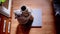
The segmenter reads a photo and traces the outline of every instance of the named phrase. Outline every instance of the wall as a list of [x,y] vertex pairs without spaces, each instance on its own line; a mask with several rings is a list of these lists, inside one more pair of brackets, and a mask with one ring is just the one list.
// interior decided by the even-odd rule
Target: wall
[[[42,28],[31,28],[30,32],[28,33],[31,34],[56,34],[54,23],[54,18],[52,8],[52,4],[51,6],[52,1],[48,0],[13,0],[12,4],[13,2],[12,7],[12,11],[16,9],[19,9],[20,6],[24,4],[25,4],[31,8],[38,8],[42,9]],[[18,24],[19,24],[17,20],[16,18],[15,20],[15,16],[13,12],[12,13],[12,19],[11,30],[11,34],[16,34],[16,29]]]

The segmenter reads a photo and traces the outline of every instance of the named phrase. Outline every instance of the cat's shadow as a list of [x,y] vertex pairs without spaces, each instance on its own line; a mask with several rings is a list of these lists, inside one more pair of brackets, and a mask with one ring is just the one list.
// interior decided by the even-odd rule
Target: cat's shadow
[[[27,20],[29,21],[25,24],[19,24],[17,27],[16,34],[29,34],[31,27],[31,26],[33,22],[33,20]],[[18,21],[19,23],[19,20]]]

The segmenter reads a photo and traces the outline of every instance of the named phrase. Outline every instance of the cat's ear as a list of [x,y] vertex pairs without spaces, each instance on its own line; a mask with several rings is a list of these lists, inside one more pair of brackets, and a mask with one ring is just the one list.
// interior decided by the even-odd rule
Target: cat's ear
[[15,13],[14,12],[15,18],[15,19],[19,16]]

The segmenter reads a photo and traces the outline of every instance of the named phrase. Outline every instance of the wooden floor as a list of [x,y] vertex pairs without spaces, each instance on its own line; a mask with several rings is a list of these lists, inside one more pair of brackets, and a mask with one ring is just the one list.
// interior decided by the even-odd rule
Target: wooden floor
[[[52,4],[51,6],[52,1],[48,0],[13,0],[12,5],[12,19],[11,30],[11,34],[16,34],[17,27],[19,23],[18,22],[16,18],[15,20],[15,16],[13,12],[14,10],[19,9],[20,6],[24,4],[25,5],[29,6],[31,8],[40,8],[42,11],[42,28],[31,28],[29,31],[27,30],[29,32],[25,34],[29,34],[56,34],[55,29],[54,22],[54,18],[52,8]],[[23,31],[18,31],[19,34],[24,34],[26,33],[21,32]],[[20,26],[18,30],[22,28]]]

